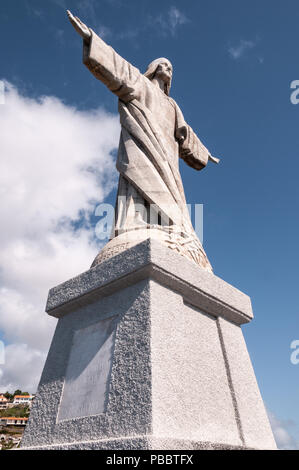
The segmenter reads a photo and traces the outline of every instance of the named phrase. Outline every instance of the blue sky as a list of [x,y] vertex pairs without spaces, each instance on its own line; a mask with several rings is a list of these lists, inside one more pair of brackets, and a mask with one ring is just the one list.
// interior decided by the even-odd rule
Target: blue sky
[[[199,174],[181,162],[181,172],[188,203],[204,203],[204,247],[217,275],[251,296],[255,317],[254,322],[242,328],[265,403],[294,441],[299,442],[299,365],[293,365],[290,360],[292,340],[299,339],[298,316],[298,237],[299,107],[290,103],[291,81],[299,79],[298,29],[299,5],[298,1],[214,0],[204,1],[90,0],[9,0],[0,3],[0,35],[1,53],[0,78],[12,84],[21,96],[36,100],[41,96],[55,97],[68,109],[76,110],[82,118],[95,109],[102,108],[107,120],[117,118],[117,99],[82,66],[82,43],[68,22],[65,12],[67,8],[77,15],[125,58],[143,71],[152,59],[163,56],[171,60],[174,70],[171,95],[180,106],[187,121],[215,156],[222,158],[219,166],[211,165]],[[115,197],[115,174],[111,171],[111,182],[101,194],[102,199],[111,203]],[[7,333],[1,333],[7,343],[12,341]],[[110,152],[114,156],[112,142]]]

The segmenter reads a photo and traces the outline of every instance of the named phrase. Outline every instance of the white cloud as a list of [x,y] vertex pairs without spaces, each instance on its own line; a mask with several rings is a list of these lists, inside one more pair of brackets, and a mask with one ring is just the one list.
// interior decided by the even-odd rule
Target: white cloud
[[25,7],[27,11],[27,14],[32,17],[33,16],[34,16],[40,19],[44,17],[44,11],[34,6],[27,0],[25,0]]
[[176,8],[177,7],[172,6],[169,11],[168,13],[169,23],[172,33],[173,35],[178,25],[181,25],[186,23],[189,21],[185,15]]
[[[110,39],[112,36],[114,40],[131,40],[136,39],[136,37],[153,30],[160,36],[175,36],[178,27],[189,22],[190,21],[183,12],[173,5],[166,11],[153,15],[149,14],[144,21],[135,22],[134,27],[130,26],[128,29],[113,31],[113,29],[103,24],[98,22],[99,15],[97,11],[98,5],[95,0],[79,0],[76,6],[80,19],[93,29],[99,36],[105,40]],[[110,4],[115,6],[118,5],[118,0],[105,0]],[[51,0],[61,6],[63,5],[59,4],[65,0]],[[75,15],[77,15],[75,10],[71,12]],[[55,33],[57,39],[58,32]],[[137,45],[136,40],[134,45]]]
[[62,8],[65,10],[67,9],[67,4],[66,0],[51,0],[53,3]]
[[245,40],[241,39],[238,45],[230,47],[228,50],[229,54],[234,60],[238,60],[239,59],[249,50],[255,47],[257,43],[256,41],[249,40]]
[[151,17],[149,23],[151,25],[157,25],[161,34],[166,35],[170,34],[174,36],[177,30],[178,26],[189,22],[189,20],[179,9],[172,5],[166,14],[161,14],[156,17]]
[[39,349],[35,349],[25,344],[19,344],[17,343],[6,346],[6,360],[5,369],[0,370],[0,376],[1,392],[8,391],[13,392],[19,388],[23,391],[27,391],[31,393],[35,392],[37,386],[40,378],[42,368],[46,358],[46,354]]
[[118,145],[119,133],[118,116],[112,115],[100,109],[91,111],[80,111],[64,104],[55,97],[44,97],[37,100],[20,95],[17,89],[6,82],[5,104],[0,106],[0,127],[1,131],[0,150],[0,193],[1,197],[0,214],[1,225],[0,238],[0,329],[6,343],[10,343],[5,350],[6,364],[0,367],[0,389],[26,388],[34,392],[53,333],[56,320],[44,313],[48,289],[88,269],[99,248],[89,221],[90,214],[94,212],[95,204],[100,203],[116,184],[117,174],[111,151]]
[[63,44],[64,44],[65,36],[65,31],[61,29],[56,29],[54,34],[55,38],[58,42],[58,43]]
[[290,427],[294,426],[294,423],[291,421],[287,421],[279,420],[273,413],[268,411],[268,414],[273,433],[277,444],[277,447],[281,450],[299,450],[299,443],[290,435],[289,430]]
[[94,19],[96,16],[96,10],[97,0],[79,0],[76,5],[80,13],[84,14],[85,18],[89,18]]
[[101,39],[105,40],[111,36],[112,36],[112,31],[109,27],[100,24],[96,29],[95,27],[95,32],[99,35]]

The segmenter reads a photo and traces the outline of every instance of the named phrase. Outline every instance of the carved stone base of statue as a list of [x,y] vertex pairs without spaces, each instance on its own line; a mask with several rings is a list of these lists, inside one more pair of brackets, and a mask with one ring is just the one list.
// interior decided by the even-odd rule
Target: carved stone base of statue
[[123,233],[119,233],[116,237],[112,238],[102,249],[96,257],[91,266],[93,267],[130,248],[150,238],[158,241],[170,249],[192,261],[207,271],[212,272],[212,268],[205,252],[198,238],[192,234],[183,233],[180,228],[173,226],[150,225],[146,226],[138,225],[129,229],[125,229]]
[[20,446],[24,449],[272,449],[276,447],[240,326],[253,318],[249,297],[214,275],[181,256],[156,240],[149,239],[106,260],[84,273],[50,290],[46,311],[59,319],[28,423]]

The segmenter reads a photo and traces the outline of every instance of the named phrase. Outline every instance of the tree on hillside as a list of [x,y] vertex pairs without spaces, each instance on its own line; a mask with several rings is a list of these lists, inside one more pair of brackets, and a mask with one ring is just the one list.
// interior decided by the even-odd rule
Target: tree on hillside
[[4,393],[4,397],[8,399],[8,400],[12,400],[13,399],[13,395],[11,394],[7,391],[8,392]]

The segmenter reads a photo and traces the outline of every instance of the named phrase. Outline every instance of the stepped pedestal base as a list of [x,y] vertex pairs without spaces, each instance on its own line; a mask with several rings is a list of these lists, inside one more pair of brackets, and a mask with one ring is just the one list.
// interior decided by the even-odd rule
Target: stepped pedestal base
[[276,447],[244,340],[240,325],[252,320],[251,302],[248,296],[154,240],[149,239],[76,277],[50,290],[46,311],[59,319],[21,446],[24,449],[202,449],[275,449]]

